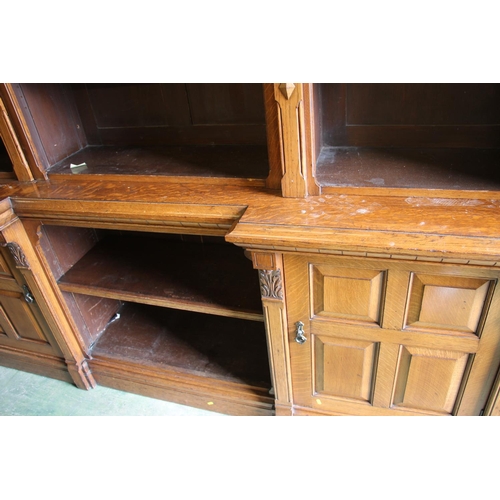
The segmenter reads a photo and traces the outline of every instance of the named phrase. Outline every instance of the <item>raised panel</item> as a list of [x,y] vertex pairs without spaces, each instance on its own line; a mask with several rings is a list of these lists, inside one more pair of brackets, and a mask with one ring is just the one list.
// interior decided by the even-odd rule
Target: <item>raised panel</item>
[[455,277],[451,276],[439,276],[412,274],[406,317],[406,327],[430,330],[443,330],[479,334],[480,325],[488,302],[489,292],[492,288],[493,280]]
[[186,91],[183,84],[171,84],[167,85],[155,84],[87,84],[87,89],[96,123],[99,128],[114,127],[153,127],[173,125],[190,125],[190,120]]
[[348,321],[376,324],[380,324],[383,295],[385,284],[385,272],[380,270],[341,268],[319,265],[311,265],[311,271],[310,281],[312,286],[311,301],[311,317],[324,316],[331,320]]
[[6,275],[8,276],[12,276],[12,272],[10,270],[6,260],[5,260],[4,256],[0,253],[0,274]]
[[468,125],[489,124],[496,125],[500,118],[500,88],[494,84],[479,84],[461,83],[445,84],[441,83],[409,84],[382,84],[347,84],[346,122],[350,125],[369,125],[373,126],[390,125]]
[[342,398],[346,398],[370,402],[372,392],[377,344],[373,342],[322,336],[313,336],[314,348],[314,392],[318,395],[325,395]]
[[40,327],[33,316],[27,304],[24,300],[22,295],[17,293],[2,291],[0,294],[0,329],[8,338],[19,340],[26,340],[38,342],[48,343]]
[[398,364],[393,402],[394,406],[448,414],[452,413],[469,357],[468,353],[401,346]]
[[189,101],[192,120],[194,125],[215,124],[263,124],[265,120],[265,115],[262,88],[261,84],[240,84],[216,83],[208,84],[188,83],[186,85]]

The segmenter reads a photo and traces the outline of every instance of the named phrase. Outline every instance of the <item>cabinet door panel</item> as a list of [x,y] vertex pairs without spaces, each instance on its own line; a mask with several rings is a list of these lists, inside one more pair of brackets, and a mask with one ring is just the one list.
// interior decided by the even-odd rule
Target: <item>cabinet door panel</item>
[[375,359],[377,351],[377,344],[369,341],[359,341],[337,337],[313,336],[314,348],[314,371],[315,375],[314,386],[314,393],[320,395],[326,395],[343,398],[347,398],[370,402],[374,377]]
[[310,270],[312,287],[312,306],[313,315],[341,321],[352,321],[367,323],[379,324],[381,315],[381,304],[385,283],[385,271],[358,269],[348,269],[331,266],[319,266],[313,265]]
[[53,353],[53,348],[49,343],[41,327],[21,293],[3,290],[0,290],[0,343],[14,347],[35,351],[49,353]]
[[405,322],[407,328],[431,330],[443,330],[472,333],[476,333],[484,315],[490,293],[494,284],[494,280],[431,275],[412,273],[409,298]]
[[454,408],[469,357],[468,353],[401,346],[399,359],[395,382],[393,405],[415,409],[433,411],[446,414],[451,414]]
[[[293,401],[295,405],[314,408],[329,412],[367,415],[410,414],[448,415],[453,414],[478,415],[484,406],[500,360],[500,290],[497,285],[500,272],[492,269],[378,259],[306,255],[285,255],[284,262],[288,312]],[[305,344],[294,343],[296,322],[302,322],[308,339]]]

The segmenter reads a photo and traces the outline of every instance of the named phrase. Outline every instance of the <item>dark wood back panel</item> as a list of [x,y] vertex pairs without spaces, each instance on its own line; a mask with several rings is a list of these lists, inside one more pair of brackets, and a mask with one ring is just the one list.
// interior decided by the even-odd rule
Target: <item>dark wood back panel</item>
[[500,146],[500,85],[496,84],[320,84],[318,92],[321,96],[323,109],[322,118],[322,137],[324,146],[385,147],[470,147],[487,148]]
[[219,83],[217,84],[187,84],[186,88],[190,106],[193,125],[238,124],[262,124],[266,121],[263,101],[263,88],[261,84],[235,84]]
[[[87,253],[102,238],[102,232],[94,229],[85,228],[43,225],[40,244],[46,260],[56,281]],[[97,297],[84,296],[71,293],[61,292],[64,298],[77,328],[82,345],[87,353],[114,313],[118,311],[121,305],[119,301]]]
[[74,95],[90,144],[97,145],[135,146],[150,145],[209,145],[266,144],[264,105],[262,84],[180,84],[82,84],[73,86]]
[[77,109],[69,86],[64,84],[21,84],[21,89],[35,127],[49,165],[54,164],[79,150],[87,144],[86,139]]

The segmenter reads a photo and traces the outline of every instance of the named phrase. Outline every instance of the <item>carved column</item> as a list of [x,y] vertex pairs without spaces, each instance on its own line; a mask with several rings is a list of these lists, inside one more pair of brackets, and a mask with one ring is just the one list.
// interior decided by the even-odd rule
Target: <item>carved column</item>
[[75,336],[69,319],[60,303],[52,284],[39,260],[37,255],[22,223],[14,213],[8,200],[4,200],[0,205],[0,231],[5,241],[5,245],[11,252],[17,269],[24,279],[54,338],[63,355],[69,372],[73,380],[78,387],[85,389],[93,388],[96,384],[92,376],[82,349]]
[[268,347],[270,366],[275,398],[276,415],[292,415],[292,396],[289,357],[285,294],[283,283],[282,256],[277,253],[257,252],[253,251],[252,256],[253,267],[259,271],[261,295],[262,299]]
[[319,194],[319,189],[313,178],[314,165],[312,161],[314,144],[311,135],[313,129],[311,122],[312,93],[309,84],[291,83],[274,84],[274,99],[276,108],[274,112],[266,101],[266,112],[268,132],[268,137],[275,138],[268,145],[270,153],[271,168],[276,161],[276,149],[278,149],[281,166],[281,188],[283,197],[302,197]]

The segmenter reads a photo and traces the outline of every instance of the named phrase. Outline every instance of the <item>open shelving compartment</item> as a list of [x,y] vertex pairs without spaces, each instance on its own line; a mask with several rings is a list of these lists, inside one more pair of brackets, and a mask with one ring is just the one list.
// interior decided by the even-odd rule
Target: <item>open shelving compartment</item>
[[269,174],[263,88],[262,84],[122,84],[31,84],[12,84],[12,92],[16,97],[30,132],[32,142],[38,153],[39,170],[51,179],[76,177],[117,176],[132,178],[139,176],[159,177],[163,180],[189,177],[216,182],[221,179],[235,183],[264,184]]
[[500,84],[313,84],[314,106],[316,179],[323,193],[364,189],[421,190],[435,190],[442,196],[452,196],[460,192],[467,192],[472,198],[482,192],[500,192]]
[[225,413],[252,415],[272,415],[274,411],[265,329],[257,274],[241,248],[228,244],[221,237],[187,236],[43,225],[41,244],[47,261],[57,282],[89,355],[89,365],[98,384]]

